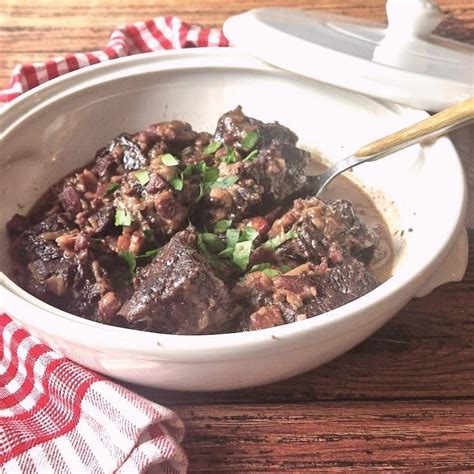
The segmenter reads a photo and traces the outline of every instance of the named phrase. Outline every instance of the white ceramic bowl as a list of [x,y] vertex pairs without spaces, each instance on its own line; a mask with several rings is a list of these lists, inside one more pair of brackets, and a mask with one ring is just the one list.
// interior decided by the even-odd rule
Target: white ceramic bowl
[[52,184],[69,172],[91,160],[98,148],[122,131],[137,131],[154,122],[175,118],[187,120],[198,130],[212,130],[219,115],[241,103],[247,114],[269,121],[277,120],[295,130],[303,147],[316,148],[333,162],[370,140],[425,117],[425,112],[382,102],[290,74],[262,63],[235,49],[196,49],[176,52],[154,53],[116,60],[67,75],[35,89],[15,101],[3,111],[0,124],[2,139],[0,162],[0,308],[44,341],[76,362],[112,377],[144,385],[181,390],[216,390],[249,387],[289,377],[320,365],[340,355],[359,343],[383,325],[414,296],[422,296],[440,284],[461,279],[467,262],[467,243],[463,223],[466,194],[461,166],[454,148],[448,138],[442,138],[423,148],[413,147],[381,161],[356,168],[353,175],[366,186],[394,232],[399,229],[396,240],[396,260],[394,276],[366,296],[318,317],[297,323],[249,333],[201,336],[178,336],[157,334],[112,327],[88,321],[53,308],[21,290],[8,277],[10,265],[5,224],[15,212],[24,212]]

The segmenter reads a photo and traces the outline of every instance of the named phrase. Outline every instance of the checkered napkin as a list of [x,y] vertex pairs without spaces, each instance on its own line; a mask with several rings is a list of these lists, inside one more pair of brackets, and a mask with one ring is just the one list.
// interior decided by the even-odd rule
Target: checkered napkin
[[[187,471],[187,458],[180,446],[184,433],[183,424],[173,412],[166,408],[150,402],[116,384],[69,361],[30,335],[6,315],[0,315],[0,472],[95,472],[163,472],[170,473]],[[112,34],[106,48],[95,52],[73,54],[51,59],[41,63],[17,65],[7,88],[0,92],[0,102],[7,102],[38,85],[65,73],[100,62],[129,55],[166,49],[178,49],[191,47],[228,46],[227,41],[220,30],[189,25],[174,17],[168,16],[117,28]]]
[[98,473],[119,472],[133,473],[147,471],[173,473],[186,471],[187,457],[179,445],[184,435],[184,427],[176,414],[166,408],[148,401],[97,374],[85,369],[66,359],[42,343],[3,314],[0,319],[0,465],[2,472],[51,473],[91,472]]
[[54,58],[40,63],[18,65],[14,68],[12,76],[6,89],[0,91],[0,103],[10,101],[38,85],[71,71],[104,61],[136,54],[162,50],[196,47],[217,47],[228,46],[228,42],[219,28],[204,28],[182,22],[178,17],[164,16],[130,25],[118,27],[112,34],[106,47],[99,51],[71,54]]

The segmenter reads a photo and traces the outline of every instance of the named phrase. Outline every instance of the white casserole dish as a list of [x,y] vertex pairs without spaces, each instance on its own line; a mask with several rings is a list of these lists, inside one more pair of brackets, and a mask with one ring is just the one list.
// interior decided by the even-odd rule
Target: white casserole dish
[[3,111],[0,120],[2,145],[0,151],[0,309],[48,344],[78,363],[121,380],[157,387],[182,390],[222,390],[260,385],[292,376],[318,366],[340,355],[359,343],[383,325],[414,296],[422,296],[440,284],[462,279],[467,262],[467,242],[464,221],[466,194],[462,169],[454,147],[447,138],[441,138],[425,147],[416,146],[376,163],[364,165],[354,170],[355,178],[363,183],[386,218],[392,231],[397,232],[394,276],[366,296],[318,317],[284,326],[248,333],[202,336],[178,336],[149,333],[107,326],[65,313],[42,302],[23,291],[9,279],[10,264],[5,224],[15,212],[25,213],[46,189],[66,174],[90,161],[98,148],[122,131],[137,131],[154,122],[176,118],[186,120],[197,130],[212,130],[217,118],[240,103],[247,114],[268,121],[278,120],[298,133],[301,146],[321,151],[329,161],[337,160],[366,142],[425,117],[425,112],[383,102],[297,76],[272,67],[236,49],[195,49],[191,50],[147,54],[116,60],[67,75],[37,88],[16,100]]

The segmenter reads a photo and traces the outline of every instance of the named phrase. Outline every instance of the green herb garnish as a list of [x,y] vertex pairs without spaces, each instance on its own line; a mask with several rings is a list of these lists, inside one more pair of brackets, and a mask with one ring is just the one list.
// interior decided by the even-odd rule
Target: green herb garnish
[[226,232],[227,247],[229,247],[233,249],[238,242],[239,242],[240,236],[240,231],[237,229],[229,228]]
[[109,185],[109,186],[106,190],[104,194],[107,195],[112,193],[120,187],[120,184],[116,183],[113,183]]
[[147,251],[143,254],[135,256],[137,257],[135,258],[145,258],[154,257],[158,254],[161,249],[162,248],[155,248],[157,249],[152,249]]
[[181,191],[183,188],[183,179],[179,177],[175,177],[171,179],[170,183],[173,188],[178,191]]
[[[247,227],[243,230],[230,228],[231,220],[223,220],[216,224],[217,232],[222,233],[220,237],[215,234],[207,232],[199,234],[198,244],[200,242],[201,247],[206,249],[200,251],[210,262],[215,268],[217,263],[226,265],[230,263],[244,271],[247,268],[254,245],[254,241],[259,235],[257,231],[251,227]],[[222,234],[227,227],[224,240]]]
[[287,267],[290,268],[286,265],[281,265],[280,269],[272,268],[272,265],[269,263],[263,263],[255,265],[249,270],[248,274],[249,273],[257,272],[261,272],[263,273],[270,278],[273,278],[281,274],[286,272],[287,270],[283,271],[283,267]]
[[122,208],[117,208],[115,215],[115,226],[130,226],[133,220],[131,215],[128,212],[128,211]]
[[223,161],[228,164],[232,164],[236,162],[237,160],[237,158],[236,153],[234,149],[228,149],[227,153],[224,157]]
[[246,134],[246,135],[242,142],[242,148],[243,148],[247,150],[251,150],[256,144],[258,140],[258,134],[256,130],[255,130]]
[[149,172],[145,170],[141,170],[134,173],[134,175],[140,184],[140,185],[145,186],[150,180],[150,176]]
[[246,241],[244,242],[238,242],[235,246],[233,253],[232,258],[233,263],[237,266],[244,272],[248,265],[252,248],[252,241]]
[[228,175],[230,176],[221,177],[217,178],[211,185],[211,189],[216,188],[227,188],[231,186],[236,183],[239,179],[239,177],[234,175]]
[[259,264],[252,266],[248,273],[250,273],[258,271],[261,271],[272,268],[270,263],[262,263],[260,264]]
[[225,265],[223,262],[219,261],[219,260],[213,253],[209,251],[203,239],[202,234],[198,234],[197,243],[197,247],[199,251],[207,260],[212,267],[218,270],[222,269],[223,265]]
[[263,263],[261,264],[255,265],[250,269],[249,273],[256,272],[258,271],[263,273],[270,278],[273,278],[281,274],[281,271],[272,267],[270,263]]
[[280,267],[281,274],[282,272],[283,274],[288,272],[292,269],[291,268],[289,265],[283,264]]
[[287,241],[293,239],[297,237],[297,234],[295,230],[289,230],[291,231],[279,233],[280,234],[264,243],[262,246],[266,248],[276,249],[277,248]]
[[176,157],[169,153],[161,155],[161,161],[164,165],[169,166],[175,166],[180,164],[179,160]]
[[194,170],[194,166],[192,165],[187,165],[181,174],[182,179],[191,177],[193,174]]
[[199,173],[201,174],[202,178],[204,184],[210,184],[216,181],[218,177],[219,173],[218,169],[214,168],[207,167],[206,163],[205,162],[201,162],[199,166]]
[[128,251],[127,251],[119,253],[120,257],[124,260],[128,268],[130,278],[132,278],[135,276],[136,264],[136,259],[134,255],[130,252]]
[[204,148],[203,153],[205,155],[209,155],[214,154],[220,147],[221,149],[222,144],[218,142],[211,142]]
[[214,226],[214,232],[217,234],[221,234],[226,232],[232,224],[232,220],[231,220],[223,219],[225,220],[218,221]]
[[210,233],[202,233],[202,239],[207,248],[214,253],[218,253],[224,249],[226,245],[225,244],[216,234]]
[[242,161],[246,162],[250,162],[253,161],[258,154],[259,154],[258,150],[253,150],[252,152],[247,155],[247,157]]
[[271,268],[269,269],[265,269],[261,272],[263,273],[270,278],[273,278],[281,274],[281,272],[276,269]]
[[251,241],[255,240],[259,235],[258,231],[257,231],[253,228],[254,227],[248,226],[242,231],[242,235],[239,240],[240,242],[248,240]]

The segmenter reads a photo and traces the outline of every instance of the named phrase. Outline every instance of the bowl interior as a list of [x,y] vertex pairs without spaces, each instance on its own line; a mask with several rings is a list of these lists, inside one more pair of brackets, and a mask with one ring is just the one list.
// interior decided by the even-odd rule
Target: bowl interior
[[[335,162],[367,142],[426,117],[425,113],[397,105],[385,103],[281,71],[234,51],[218,52],[197,50],[184,53],[152,55],[141,58],[130,58],[76,73],[31,93],[5,112],[0,120],[0,128],[4,130],[0,155],[0,201],[0,270],[9,275],[10,264],[5,224],[15,212],[25,213],[47,188],[68,173],[92,160],[96,151],[120,132],[140,130],[152,123],[172,119],[181,119],[189,122],[194,129],[212,132],[220,115],[240,104],[245,113],[265,121],[278,121],[296,131],[303,147],[319,152],[328,161]],[[458,224],[463,202],[462,173],[454,150],[447,139],[440,139],[428,146],[415,146],[375,163],[366,164],[354,169],[353,177],[365,187],[384,216],[395,238],[396,254],[394,273],[414,271],[418,267],[428,264],[443,246]],[[449,191],[450,201],[444,197]]]

